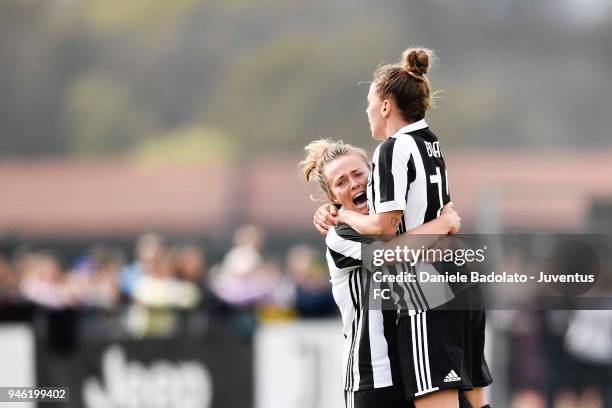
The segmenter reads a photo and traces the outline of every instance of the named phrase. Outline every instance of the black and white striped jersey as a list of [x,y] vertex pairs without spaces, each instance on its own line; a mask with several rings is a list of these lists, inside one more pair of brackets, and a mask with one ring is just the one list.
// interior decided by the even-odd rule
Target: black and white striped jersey
[[371,273],[362,268],[361,255],[361,244],[368,242],[368,238],[362,236],[345,223],[329,229],[326,239],[327,251],[327,261],[330,272],[333,296],[341,312],[345,340],[343,358],[344,390],[355,391],[371,388],[379,388],[395,385],[400,377],[396,335],[396,327],[397,311],[378,307],[374,310],[368,306],[372,291],[377,284],[372,281]]
[[450,201],[446,168],[438,139],[430,130],[424,119],[404,127],[379,145],[374,152],[367,188],[368,206],[370,214],[401,210],[403,214],[397,233],[399,234],[432,220],[439,216],[444,205]]
[[[421,120],[402,128],[389,138],[381,143],[375,150],[369,175],[367,193],[369,213],[373,214],[399,210],[403,212],[396,234],[400,234],[438,217],[444,205],[450,201],[446,168],[437,137],[431,132],[425,120]],[[420,283],[421,282],[394,284],[393,289],[399,310],[413,313],[430,309],[446,302],[454,296],[447,285]],[[388,269],[394,274],[416,269],[406,264],[388,265]],[[419,264],[417,269],[436,274],[436,269],[430,264]]]

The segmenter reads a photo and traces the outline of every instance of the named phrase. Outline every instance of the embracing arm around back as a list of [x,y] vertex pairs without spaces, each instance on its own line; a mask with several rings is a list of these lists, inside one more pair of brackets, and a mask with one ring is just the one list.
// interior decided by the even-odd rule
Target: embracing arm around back
[[[358,232],[365,235],[376,235],[387,236],[392,239],[395,235],[401,220],[402,212],[399,210],[370,215],[360,214],[354,211],[344,210],[339,213],[338,220],[339,222],[348,224]],[[452,202],[443,207],[440,217],[407,231],[407,233],[414,234],[428,234],[437,235],[456,234],[460,227],[461,219],[455,211]]]

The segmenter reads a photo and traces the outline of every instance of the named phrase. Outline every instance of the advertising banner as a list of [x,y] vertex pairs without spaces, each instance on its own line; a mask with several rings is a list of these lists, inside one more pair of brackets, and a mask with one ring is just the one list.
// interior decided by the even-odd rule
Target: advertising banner
[[37,351],[37,385],[48,387],[55,386],[68,387],[70,391],[70,401],[61,403],[45,403],[45,406],[96,408],[186,408],[251,407],[253,399],[252,390],[252,345],[226,329],[214,327],[206,337],[110,341],[104,340],[83,342],[70,351],[56,351],[40,340]]

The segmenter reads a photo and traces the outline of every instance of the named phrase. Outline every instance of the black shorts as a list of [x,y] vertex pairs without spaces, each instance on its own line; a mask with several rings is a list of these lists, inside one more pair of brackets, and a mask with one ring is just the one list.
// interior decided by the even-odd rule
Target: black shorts
[[345,408],[409,408],[414,407],[413,403],[405,398],[403,388],[401,384],[380,388],[373,388],[356,391],[344,391],[345,399]]
[[441,390],[453,388],[460,390],[469,390],[475,387],[485,387],[493,382],[484,356],[485,334],[485,311],[480,308],[482,301],[479,287],[473,287],[463,291],[451,302],[460,302],[464,305],[470,304],[470,310],[445,310],[435,309],[411,315],[401,314],[398,325],[398,344],[401,368],[406,397],[410,400]]

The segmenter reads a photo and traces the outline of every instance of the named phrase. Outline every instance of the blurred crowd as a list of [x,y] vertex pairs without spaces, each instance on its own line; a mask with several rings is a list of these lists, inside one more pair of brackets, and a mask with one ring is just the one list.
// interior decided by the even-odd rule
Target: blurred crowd
[[494,387],[507,387],[508,395],[507,406],[522,408],[603,408],[612,406],[612,318],[612,312],[605,310],[517,310],[513,311],[488,311],[487,322],[491,333],[496,334],[486,340],[493,343],[494,359],[503,364],[497,367]]
[[[217,319],[232,327],[239,336],[249,339],[259,321],[337,316],[322,249],[300,244],[290,247],[280,259],[265,253],[265,232],[255,225],[243,225],[234,232],[233,241],[226,254],[217,254],[218,262],[209,266],[204,248],[194,243],[173,243],[159,233],[146,233],[136,239],[132,255],[119,247],[96,245],[68,262],[50,251],[29,249],[17,246],[13,250],[0,252],[0,320],[30,320],[42,338],[59,348],[71,347],[79,338],[138,338],[204,334]],[[612,405],[612,316],[609,311],[544,311],[536,310],[489,311],[488,321],[495,358],[503,362],[503,367],[495,365],[497,388],[507,384],[510,406],[523,408],[566,407],[598,408]]]
[[208,266],[204,249],[194,243],[174,244],[158,233],[145,233],[137,239],[131,260],[121,248],[95,244],[85,253],[67,262],[49,251],[18,248],[10,253],[0,253],[0,305],[5,319],[11,317],[11,311],[27,308],[37,315],[44,313],[55,316],[69,314],[78,320],[76,329],[83,335],[111,334],[135,337],[174,335],[179,332],[204,333],[210,319],[226,319],[243,335],[249,336],[258,320],[332,316],[337,314],[322,253],[306,245],[297,245],[290,248],[282,262],[273,257],[264,256],[265,231],[254,225],[244,225],[235,230],[232,246],[217,264]]
[[[496,386],[507,387],[507,406],[523,408],[597,408],[612,407],[612,313],[608,310],[579,310],[576,301],[582,293],[580,286],[574,284],[563,286],[521,285],[500,287],[488,293],[499,298],[514,299],[514,306],[500,307],[487,311],[487,326],[492,336],[487,338],[492,358],[497,361]],[[546,246],[541,235],[535,240],[507,240],[495,269],[509,271],[545,271],[558,274],[593,273],[597,275],[596,283],[589,289],[585,296],[611,300],[612,274],[608,237],[583,235],[583,242],[587,242],[598,254],[597,269],[593,270],[588,257],[576,250],[581,246]],[[563,304],[552,307],[546,307],[546,299],[562,300]],[[564,238],[557,242],[567,243]]]

